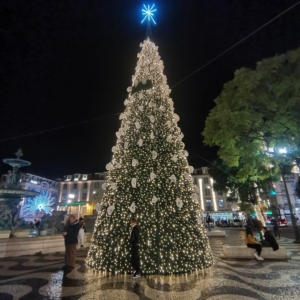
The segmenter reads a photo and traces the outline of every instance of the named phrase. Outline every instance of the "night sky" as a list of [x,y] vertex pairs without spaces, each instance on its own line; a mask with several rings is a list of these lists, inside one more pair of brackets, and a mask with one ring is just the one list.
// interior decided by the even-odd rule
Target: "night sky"
[[[0,80],[1,84],[0,117],[0,158],[12,157],[16,150],[21,147],[25,158],[33,163],[23,171],[54,179],[68,174],[102,172],[112,156],[111,149],[115,144],[120,123],[118,114],[124,111],[123,103],[127,96],[127,90],[136,66],[138,53],[146,32],[146,24],[140,25],[143,1],[131,0],[40,0],[2,0],[0,6],[1,17],[0,22]],[[185,136],[183,140],[190,154],[188,162],[195,167],[209,165],[203,158],[210,161],[216,157],[216,150],[203,146],[201,134],[207,114],[214,106],[213,100],[220,94],[224,83],[232,79],[235,70],[242,67],[254,67],[259,60],[300,47],[300,4],[296,7],[188,79],[177,85],[181,80],[298,1],[283,0],[160,0],[154,2],[158,10],[156,17],[157,25],[152,27],[153,37],[165,66],[165,72],[170,87],[176,85],[172,90],[171,96],[174,102],[175,111],[180,117],[179,125]],[[67,125],[79,123],[86,120],[92,121],[52,131],[47,130]],[[7,166],[1,162],[1,174],[7,172]],[[15,138],[45,130],[46,132],[19,138]]]

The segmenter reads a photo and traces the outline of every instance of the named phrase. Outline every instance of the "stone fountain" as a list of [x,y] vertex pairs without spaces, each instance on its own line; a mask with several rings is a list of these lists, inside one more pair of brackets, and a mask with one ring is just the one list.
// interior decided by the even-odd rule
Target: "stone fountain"
[[19,226],[22,221],[18,219],[19,209],[19,205],[23,198],[32,198],[40,194],[39,192],[28,190],[22,189],[20,185],[20,175],[19,168],[31,165],[32,164],[28,161],[19,158],[23,155],[21,148],[15,154],[17,158],[11,158],[3,159],[3,162],[11,166],[13,170],[9,170],[6,179],[5,186],[2,188],[0,188],[0,229],[9,229],[13,230]]

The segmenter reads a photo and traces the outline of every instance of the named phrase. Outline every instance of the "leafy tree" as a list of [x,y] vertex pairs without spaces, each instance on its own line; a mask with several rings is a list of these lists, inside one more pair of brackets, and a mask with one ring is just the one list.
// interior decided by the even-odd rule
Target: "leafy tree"
[[[265,59],[258,63],[255,70],[244,68],[237,70],[233,80],[225,84],[222,93],[215,101],[216,105],[207,118],[203,133],[205,145],[220,147],[217,155],[229,166],[240,167],[237,173],[237,178],[244,181],[249,179],[255,181],[264,179],[279,172],[279,166],[284,173],[289,173],[295,158],[299,157],[300,127],[300,49],[281,55]],[[285,147],[289,148],[289,155],[279,158],[275,155],[268,155],[266,151],[274,147],[278,148]]]

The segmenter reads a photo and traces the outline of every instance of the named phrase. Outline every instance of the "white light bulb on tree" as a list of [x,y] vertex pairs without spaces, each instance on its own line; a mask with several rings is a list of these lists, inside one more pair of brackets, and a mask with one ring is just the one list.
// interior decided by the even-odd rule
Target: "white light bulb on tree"
[[153,132],[151,132],[150,137],[150,139],[154,139],[155,137]]
[[137,122],[135,123],[136,129],[140,129],[141,126],[139,122]]
[[112,215],[113,211],[114,213],[115,207],[116,206],[112,205],[108,207],[107,210],[108,215]]
[[132,178],[131,180],[131,184],[133,188],[136,188],[137,181],[136,178]]
[[154,116],[150,115],[152,116],[149,116],[149,120],[150,118],[151,123],[154,123],[155,119]]

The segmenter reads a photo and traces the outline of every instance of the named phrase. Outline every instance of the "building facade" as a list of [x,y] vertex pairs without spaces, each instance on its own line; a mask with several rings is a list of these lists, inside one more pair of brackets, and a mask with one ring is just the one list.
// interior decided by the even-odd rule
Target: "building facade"
[[78,217],[86,215],[91,215],[96,208],[97,203],[101,204],[101,200],[103,196],[104,192],[102,186],[105,182],[107,174],[107,172],[101,172],[103,173],[84,174],[80,174],[66,175],[63,180],[60,184],[58,202],[57,210],[62,211],[66,211],[70,214],[74,214]]
[[276,200],[275,204],[277,208],[279,217],[287,219],[288,222],[291,223],[291,213],[288,205],[287,194],[288,192],[290,198],[293,209],[293,214],[300,219],[300,200],[295,193],[297,183],[299,179],[299,174],[294,173],[290,173],[290,174],[285,176],[285,179],[287,187],[287,191],[286,191],[284,183],[281,177],[279,181],[274,183],[273,188],[271,191]]
[[225,194],[223,195],[216,192],[213,187],[214,180],[209,174],[207,166],[200,168],[194,169],[192,176],[193,176],[195,185],[199,188],[199,204],[201,208],[204,213],[204,217],[208,212],[215,221],[220,219],[221,220],[226,220],[233,219],[235,213],[232,209],[231,204],[226,201],[227,197]]

